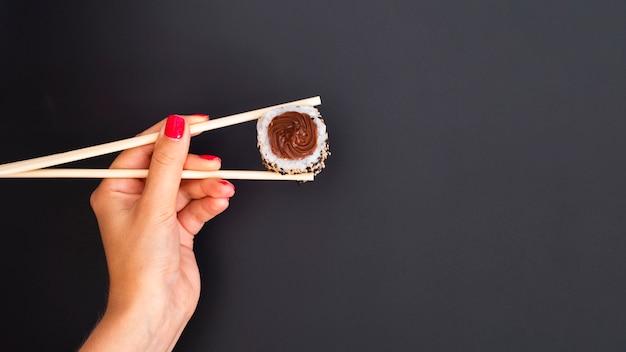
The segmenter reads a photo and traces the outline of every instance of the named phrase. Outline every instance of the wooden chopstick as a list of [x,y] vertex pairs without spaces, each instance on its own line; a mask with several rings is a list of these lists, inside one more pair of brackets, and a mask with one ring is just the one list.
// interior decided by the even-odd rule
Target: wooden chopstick
[[[146,178],[148,175],[148,170],[144,169],[81,169],[59,168],[47,168],[3,175],[0,175],[0,178]],[[314,181],[314,173],[306,173],[291,175],[283,175],[277,172],[249,170],[220,170],[214,171],[182,170],[182,179],[201,179],[212,178],[246,180],[281,180],[304,181]]]
[[[136,147],[147,144],[154,143],[158,136],[158,132],[146,135],[133,137],[117,141],[55,154],[19,161],[4,164],[0,165],[0,176],[43,168],[94,157]],[[191,125],[190,132],[195,134],[232,125],[257,119],[266,112],[273,109],[285,106],[294,105],[301,105],[316,106],[321,104],[321,98],[318,96],[309,98],[276,105],[233,115]]]

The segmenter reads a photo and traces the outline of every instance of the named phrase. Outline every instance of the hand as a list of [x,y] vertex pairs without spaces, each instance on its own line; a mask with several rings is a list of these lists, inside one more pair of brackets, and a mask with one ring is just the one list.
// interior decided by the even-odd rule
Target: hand
[[144,132],[144,134],[160,131],[157,143],[123,151],[112,164],[110,168],[150,168],[147,180],[133,179],[104,179],[91,196],[91,205],[97,217],[109,271],[110,285],[107,307],[103,317],[80,350],[143,351],[166,351],[172,349],[197,306],[200,290],[200,277],[193,249],[194,237],[207,221],[224,211],[229,206],[229,198],[234,195],[234,186],[227,181],[214,179],[196,180],[181,180],[182,169],[217,170],[221,167],[220,158],[188,154],[190,138],[188,124],[205,121],[208,117],[195,115],[184,117],[173,115]]

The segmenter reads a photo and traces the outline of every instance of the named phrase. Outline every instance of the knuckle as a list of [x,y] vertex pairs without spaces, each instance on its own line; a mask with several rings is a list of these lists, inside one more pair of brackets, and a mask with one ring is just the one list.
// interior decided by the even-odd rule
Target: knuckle
[[170,165],[175,162],[176,158],[175,156],[171,154],[161,150],[162,151],[155,151],[153,154],[152,158],[152,162],[163,165]]
[[99,204],[100,204],[99,200],[100,198],[98,188],[91,193],[89,200],[91,208],[95,211],[97,211],[99,208]]

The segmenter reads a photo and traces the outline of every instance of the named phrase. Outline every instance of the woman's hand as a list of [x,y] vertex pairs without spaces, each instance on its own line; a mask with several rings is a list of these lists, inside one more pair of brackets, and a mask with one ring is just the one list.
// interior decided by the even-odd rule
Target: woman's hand
[[195,115],[184,117],[173,115],[143,133],[160,131],[157,143],[123,151],[112,164],[110,168],[149,169],[147,180],[133,179],[104,179],[92,195],[91,203],[99,224],[109,272],[110,286],[106,313],[80,350],[143,351],[168,351],[172,349],[197,306],[200,290],[199,272],[193,250],[194,237],[206,222],[225,210],[234,194],[234,186],[227,181],[214,179],[196,180],[181,180],[182,169],[207,170],[219,170],[221,159],[211,156],[188,155],[190,137],[188,125],[206,120],[207,116]]

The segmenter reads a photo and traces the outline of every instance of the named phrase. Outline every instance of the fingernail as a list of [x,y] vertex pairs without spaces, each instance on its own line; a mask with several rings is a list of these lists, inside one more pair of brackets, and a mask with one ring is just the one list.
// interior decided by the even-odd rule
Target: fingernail
[[181,116],[177,115],[170,115],[167,120],[164,133],[168,137],[172,139],[178,140],[182,138],[184,132],[185,126],[185,120]]
[[204,117],[208,118],[209,116],[210,115],[202,114],[192,114],[195,116]]
[[221,159],[219,157],[212,155],[200,155],[201,158],[207,160],[212,161],[216,160],[221,162]]
[[230,187],[234,188],[234,185],[228,181],[224,180],[220,180],[219,183],[226,186],[230,186]]

